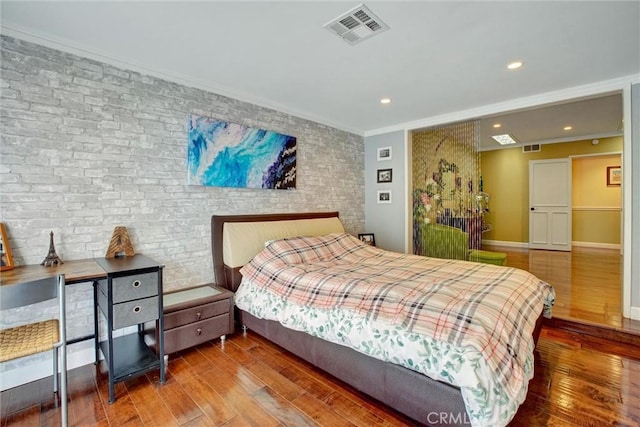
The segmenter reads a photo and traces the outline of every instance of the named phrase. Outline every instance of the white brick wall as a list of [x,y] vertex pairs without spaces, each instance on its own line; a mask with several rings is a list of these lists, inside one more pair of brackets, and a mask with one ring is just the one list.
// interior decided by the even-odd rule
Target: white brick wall
[[[136,251],[147,255],[164,264],[165,291],[212,281],[210,238],[210,218],[212,214],[254,213],[338,210],[348,232],[356,233],[364,230],[364,143],[362,137],[303,119],[201,90],[180,85],[4,36],[1,40],[1,74],[0,219],[6,225],[16,264],[40,263],[48,252],[49,231],[54,231],[56,252],[65,260],[104,256],[115,225],[127,226]],[[186,185],[187,115],[192,113],[271,130],[298,137],[297,190],[290,191],[219,188]],[[88,284],[71,286],[69,292],[70,328],[74,334],[90,329],[92,320],[85,301],[91,297]],[[13,323],[25,309],[1,313],[0,326]]]

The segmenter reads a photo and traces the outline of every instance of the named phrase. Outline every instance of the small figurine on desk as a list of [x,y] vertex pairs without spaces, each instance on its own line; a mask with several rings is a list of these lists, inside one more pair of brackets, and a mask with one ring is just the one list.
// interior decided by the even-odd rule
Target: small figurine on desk
[[126,256],[132,256],[135,254],[131,240],[127,231],[126,227],[122,226],[116,226],[114,230],[113,234],[106,253],[105,258],[110,258]]
[[41,264],[47,267],[53,266],[57,264],[63,264],[63,262],[56,253],[55,250],[53,236],[54,234],[52,230],[50,233],[50,240],[49,251],[47,255]]

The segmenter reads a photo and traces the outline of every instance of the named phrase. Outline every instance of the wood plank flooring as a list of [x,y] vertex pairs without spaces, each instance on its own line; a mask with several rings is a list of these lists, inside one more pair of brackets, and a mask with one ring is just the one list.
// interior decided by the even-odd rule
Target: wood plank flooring
[[[108,390],[106,377],[101,368],[90,365],[71,370],[69,374],[69,421],[71,426],[365,426],[410,426],[419,424],[380,404],[253,333],[231,335],[223,346],[218,340],[172,355],[169,361],[166,384],[160,386],[157,373],[151,373],[116,385],[116,403],[108,404]],[[528,396],[512,422],[511,426],[600,426],[605,425],[640,426],[640,351],[636,346],[620,345],[612,352],[605,343],[570,332],[544,327],[536,352],[535,378],[530,382]],[[55,406],[51,392],[51,377],[0,393],[1,426],[59,426],[59,409]]]
[[553,309],[553,316],[557,318],[622,331],[640,336],[640,322],[623,318],[622,313],[622,257],[618,249],[601,249],[575,246],[571,252],[534,250],[497,246],[485,246],[483,249],[507,253],[507,262],[509,266],[526,270],[552,285],[556,293],[556,302]]
[[[92,365],[70,371],[70,426],[156,425],[177,426],[296,426],[303,425],[338,426],[403,426],[417,423],[380,404],[249,331],[246,337],[238,333],[230,336],[225,345],[215,341],[172,356],[168,365],[167,383],[160,387],[156,373],[115,385],[117,401],[109,406],[107,381],[103,372]],[[636,338],[640,337],[640,322],[621,318],[621,258],[618,251],[575,247],[572,253],[494,247],[484,249],[507,252],[509,266],[526,269],[552,284],[556,291],[555,322],[548,322],[543,329],[536,353],[535,378],[530,382],[528,396],[511,424],[515,426],[640,426],[640,347]],[[52,398],[52,380],[48,378],[0,393],[0,426],[59,426],[59,411]],[[634,339],[620,339],[619,331],[630,334]],[[594,335],[594,325],[603,328]]]

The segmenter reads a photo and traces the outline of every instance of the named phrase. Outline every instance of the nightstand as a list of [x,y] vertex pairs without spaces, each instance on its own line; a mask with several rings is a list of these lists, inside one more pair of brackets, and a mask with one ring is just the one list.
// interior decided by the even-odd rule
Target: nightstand
[[[109,389],[109,403],[115,402],[114,384],[156,369],[160,369],[160,382],[165,383],[164,349],[163,340],[159,340],[156,347],[157,353],[144,342],[144,322],[157,321],[159,331],[163,329],[163,319],[162,266],[151,259],[142,255],[135,255],[126,257],[104,258],[95,259],[107,275],[106,279],[101,279],[94,282],[94,299],[96,303],[94,311],[96,358],[98,363],[99,349],[103,352],[108,369]],[[98,307],[102,313],[107,323],[106,340],[100,341],[98,325]],[[114,337],[114,331],[137,324],[137,333]]]
[[170,354],[220,337],[223,341],[226,335],[233,333],[234,329],[233,309],[234,305],[233,292],[212,284],[209,284],[164,294],[164,339],[165,353]]

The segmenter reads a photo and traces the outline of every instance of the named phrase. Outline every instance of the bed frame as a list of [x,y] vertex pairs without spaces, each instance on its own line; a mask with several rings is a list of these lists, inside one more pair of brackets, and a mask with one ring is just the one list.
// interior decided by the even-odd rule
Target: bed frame
[[[442,414],[449,421],[455,421],[451,425],[469,425],[464,402],[459,388],[432,379],[409,369],[373,358],[346,347],[329,342],[298,331],[287,329],[275,321],[259,319],[236,308],[236,320],[242,325],[370,396],[398,411],[423,424],[438,423]],[[213,265],[216,283],[232,291],[236,290],[241,281],[240,267],[230,267],[224,263],[223,237],[225,224],[235,222],[252,222],[306,220],[316,218],[338,218],[338,212],[321,212],[315,213],[275,214],[255,215],[212,216],[212,245]],[[542,321],[539,317],[533,337],[537,341]]]

